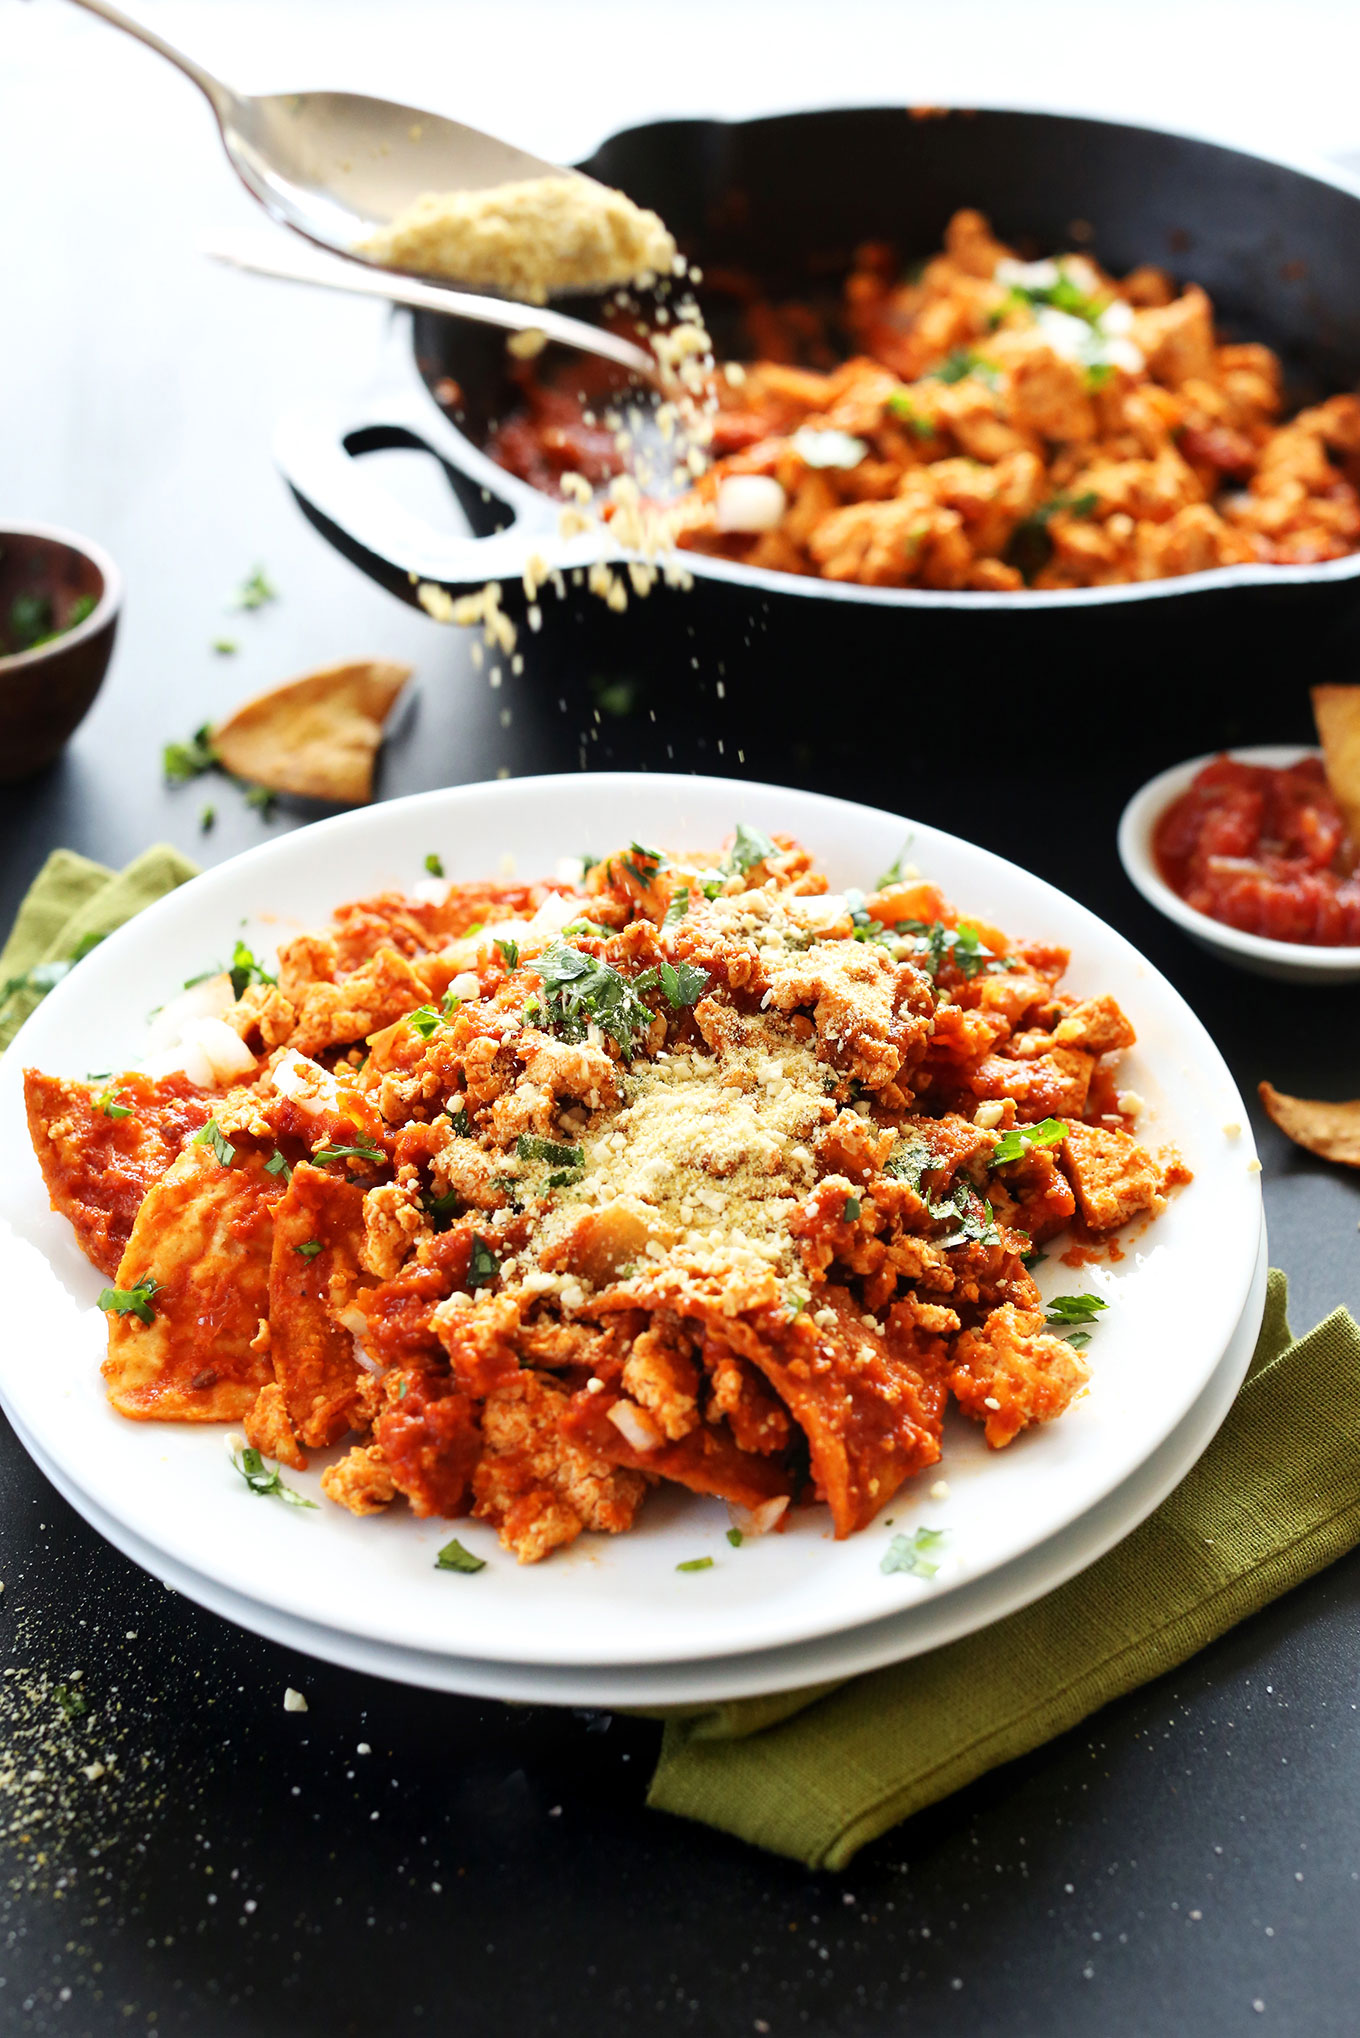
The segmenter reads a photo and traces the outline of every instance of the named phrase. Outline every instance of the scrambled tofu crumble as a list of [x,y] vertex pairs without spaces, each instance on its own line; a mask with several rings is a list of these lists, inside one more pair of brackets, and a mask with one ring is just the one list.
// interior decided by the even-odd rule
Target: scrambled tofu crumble
[[102,1088],[27,1072],[30,1126],[51,1196],[112,1285],[105,1375],[114,1407],[134,1418],[241,1422],[250,1446],[287,1465],[349,1440],[320,1481],[326,1497],[360,1515],[405,1503],[420,1516],[481,1516],[524,1563],[591,1531],[626,1531],[659,1481],[724,1498],[746,1531],[775,1528],[789,1508],[824,1502],[839,1537],[865,1527],[906,1481],[937,1463],[950,1397],[997,1448],[1064,1411],[1088,1378],[1081,1313],[1047,1313],[1028,1265],[1039,1243],[1079,1220],[1093,1236],[1158,1211],[1185,1168],[1133,1139],[1117,1085],[1118,1060],[1135,1035],[1114,999],[1062,993],[1066,953],[965,921],[931,884],[890,873],[873,893],[833,894],[798,844],[742,826],[725,854],[677,856],[634,843],[570,877],[529,885],[430,884],[341,906],[330,928],[285,942],[273,973],[240,945],[230,975],[185,993],[192,1012],[157,1061]]

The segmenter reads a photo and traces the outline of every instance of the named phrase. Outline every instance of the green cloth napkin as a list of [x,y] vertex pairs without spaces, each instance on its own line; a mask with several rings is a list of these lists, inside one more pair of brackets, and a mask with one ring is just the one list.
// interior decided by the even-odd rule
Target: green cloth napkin
[[158,844],[139,855],[121,873],[62,848],[51,853],[26,895],[0,956],[0,1048],[4,1050],[50,986],[44,966],[69,962],[156,899],[197,875],[197,866],[170,845]]
[[1263,1329],[1246,1381],[1219,1433],[1184,1481],[1149,1519],[1093,1566],[1041,1600],[981,1631],[915,1659],[836,1685],[669,1715],[648,1802],[819,1868],[845,1868],[859,1848],[923,1807],[1070,1728],[1114,1698],[1162,1674],[1360,1542],[1360,1328],[1340,1309],[1300,1341],[1290,1342],[1284,1275],[1271,1271]]
[[[843,1868],[861,1847],[912,1813],[1073,1726],[1112,1699],[1163,1673],[1360,1542],[1360,1329],[1342,1309],[1301,1340],[1290,1342],[1284,1275],[1271,1271],[1263,1329],[1244,1386],[1218,1435],[1181,1485],[1143,1525],[1086,1571],[1038,1602],[982,1631],[908,1662],[843,1682],[705,1708],[666,1709],[662,1752],[647,1801],[818,1868]],[[195,867],[175,849],[161,844],[117,874],[68,851],[53,852],[26,898],[0,959],[0,986],[44,963],[62,961],[195,873]],[[26,985],[0,1009],[0,1048],[43,993]]]

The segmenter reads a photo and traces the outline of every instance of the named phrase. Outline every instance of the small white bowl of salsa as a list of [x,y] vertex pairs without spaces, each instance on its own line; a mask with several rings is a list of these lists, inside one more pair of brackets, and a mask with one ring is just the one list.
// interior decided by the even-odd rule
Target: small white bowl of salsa
[[[1360,922],[1360,864],[1354,880],[1331,879],[1338,898],[1330,908],[1316,868],[1310,884],[1305,859],[1289,859],[1288,871],[1257,856],[1214,857],[1196,881],[1187,876],[1191,860],[1159,856],[1158,831],[1171,809],[1189,793],[1202,773],[1225,757],[1234,765],[1272,772],[1287,772],[1307,760],[1321,760],[1321,751],[1300,744],[1243,748],[1190,760],[1154,777],[1128,802],[1118,826],[1118,849],[1126,874],[1145,898],[1201,945],[1242,969],[1277,979],[1315,984],[1360,981],[1360,942],[1331,942],[1316,938],[1329,913],[1344,925],[1355,889],[1353,921]],[[1223,919],[1193,903],[1171,881],[1177,875],[1193,896],[1207,897],[1235,918]],[[1320,785],[1319,811],[1326,826],[1328,807],[1336,809],[1323,780]],[[1283,924],[1301,930],[1290,938],[1254,930]]]

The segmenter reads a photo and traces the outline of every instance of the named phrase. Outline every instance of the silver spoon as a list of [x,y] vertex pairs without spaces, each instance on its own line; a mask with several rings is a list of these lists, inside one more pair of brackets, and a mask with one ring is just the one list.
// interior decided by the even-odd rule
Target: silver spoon
[[[484,133],[427,111],[363,95],[329,92],[239,95],[149,28],[105,0],[74,0],[76,4],[136,38],[174,64],[201,89],[213,110],[230,161],[246,187],[274,219],[357,266],[351,288],[403,302],[416,302],[390,270],[356,256],[356,243],[391,221],[422,192],[433,190],[477,190],[537,177],[575,178],[582,174],[539,158]],[[563,314],[422,282],[420,304],[518,331],[533,329],[651,377],[657,372],[654,357],[624,339]]]

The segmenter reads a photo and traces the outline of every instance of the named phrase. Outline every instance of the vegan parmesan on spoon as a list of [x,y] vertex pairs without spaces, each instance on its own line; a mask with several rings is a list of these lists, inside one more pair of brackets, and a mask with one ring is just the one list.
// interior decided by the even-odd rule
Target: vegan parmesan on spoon
[[555,293],[647,284],[673,273],[677,246],[659,216],[634,204],[626,195],[579,174],[538,177],[479,190],[424,193],[387,225],[358,244],[355,252],[381,265],[439,277],[540,305]]

